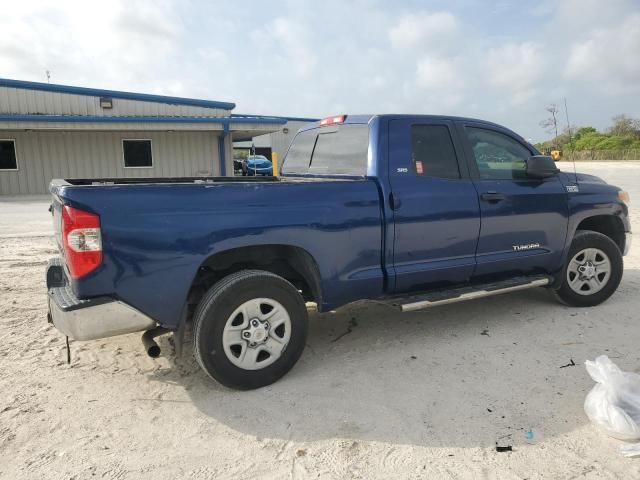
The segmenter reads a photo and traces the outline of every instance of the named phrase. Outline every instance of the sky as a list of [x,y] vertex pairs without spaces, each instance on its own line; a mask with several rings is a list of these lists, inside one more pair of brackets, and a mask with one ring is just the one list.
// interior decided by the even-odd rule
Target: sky
[[640,0],[422,0],[296,0],[239,0],[229,1],[165,0],[119,0],[96,2],[89,0],[0,0],[3,14],[0,18],[0,77],[45,82],[47,69],[54,83],[236,102],[236,113],[321,117],[342,113],[421,113],[459,115],[480,118],[503,124],[534,142],[550,138],[539,122],[547,117],[545,107],[554,103],[562,108],[561,127],[566,126],[563,98],[567,99],[571,125],[608,128],[612,116],[623,113],[640,119]]

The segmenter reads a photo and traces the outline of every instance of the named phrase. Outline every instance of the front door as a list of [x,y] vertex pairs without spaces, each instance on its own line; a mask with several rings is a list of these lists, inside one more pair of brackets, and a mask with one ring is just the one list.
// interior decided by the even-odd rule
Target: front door
[[474,276],[499,274],[503,276],[538,273],[553,273],[561,263],[567,228],[568,207],[566,190],[557,176],[544,179],[528,178],[525,173],[527,159],[535,153],[528,145],[508,130],[481,124],[459,124],[458,131],[466,140],[465,151],[478,193],[481,212],[481,227],[476,256],[477,265]]
[[389,125],[389,175],[392,192],[389,201],[393,210],[394,231],[392,276],[395,280],[394,292],[405,292],[454,283],[463,283],[471,277],[475,264],[475,252],[480,226],[478,196],[463,159],[463,152],[456,141],[452,123],[443,120],[431,122],[423,119],[409,117],[401,120],[392,120]]

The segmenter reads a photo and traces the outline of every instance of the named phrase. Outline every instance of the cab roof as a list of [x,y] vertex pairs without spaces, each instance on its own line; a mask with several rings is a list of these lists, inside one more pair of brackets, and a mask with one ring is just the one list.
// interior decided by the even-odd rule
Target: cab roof
[[[398,119],[409,118],[429,120],[433,121],[435,120],[456,122],[471,122],[499,128],[510,132],[516,135],[520,138],[524,140],[522,136],[503,126],[486,120],[467,117],[445,115],[423,114],[357,114],[353,115],[347,114],[342,114],[345,120],[339,124],[368,124],[373,118],[390,119]],[[304,131],[320,127],[322,119],[302,127],[299,131]]]

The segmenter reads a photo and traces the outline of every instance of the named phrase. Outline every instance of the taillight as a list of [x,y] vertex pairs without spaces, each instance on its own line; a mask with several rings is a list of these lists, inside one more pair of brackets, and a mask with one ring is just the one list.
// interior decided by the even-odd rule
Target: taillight
[[324,118],[320,121],[320,126],[326,126],[336,124],[341,124],[345,121],[346,115],[338,115],[340,116],[335,116]]
[[102,262],[102,248],[100,224],[100,220],[98,215],[68,206],[64,206],[62,212],[62,229],[63,243],[67,266],[72,277],[77,279],[86,275],[98,267]]

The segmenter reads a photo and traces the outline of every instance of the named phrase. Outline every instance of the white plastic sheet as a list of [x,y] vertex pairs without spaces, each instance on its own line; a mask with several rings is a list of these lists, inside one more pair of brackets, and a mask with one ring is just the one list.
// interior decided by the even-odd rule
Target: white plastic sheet
[[632,372],[623,372],[605,355],[601,355],[594,361],[585,361],[586,369],[596,384],[586,397],[584,405],[584,409],[591,422],[600,427],[610,436],[623,440],[635,440],[640,439],[640,375]]
[[621,452],[623,456],[628,457],[635,457],[640,456],[640,443],[636,444],[633,444],[625,446],[621,449]]

